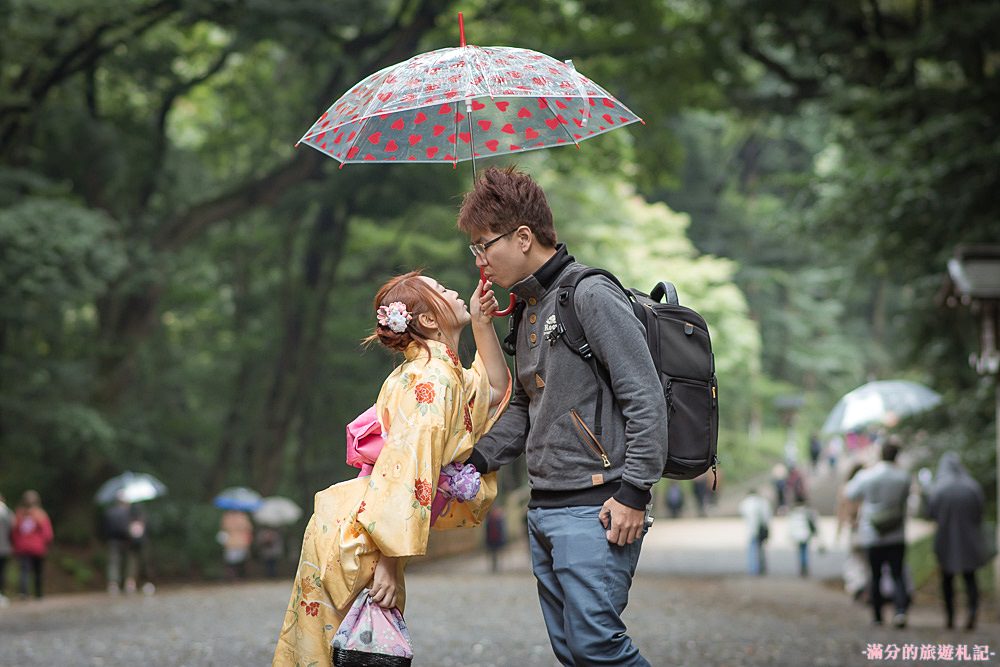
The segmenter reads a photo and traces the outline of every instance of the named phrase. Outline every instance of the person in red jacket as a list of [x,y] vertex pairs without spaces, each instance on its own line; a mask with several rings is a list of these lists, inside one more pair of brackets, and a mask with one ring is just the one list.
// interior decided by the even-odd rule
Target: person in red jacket
[[36,597],[41,598],[43,594],[42,581],[43,566],[48,547],[53,538],[53,531],[49,517],[42,507],[39,494],[32,489],[24,492],[16,512],[11,538],[14,554],[20,563],[20,595],[27,598],[29,573],[33,571]]

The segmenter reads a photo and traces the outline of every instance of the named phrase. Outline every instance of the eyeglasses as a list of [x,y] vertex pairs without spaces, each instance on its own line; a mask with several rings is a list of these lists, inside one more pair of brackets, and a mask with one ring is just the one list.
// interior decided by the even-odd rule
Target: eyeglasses
[[494,244],[503,238],[513,233],[516,229],[510,231],[485,242],[481,243],[470,244],[469,249],[476,258],[484,257],[487,249]]

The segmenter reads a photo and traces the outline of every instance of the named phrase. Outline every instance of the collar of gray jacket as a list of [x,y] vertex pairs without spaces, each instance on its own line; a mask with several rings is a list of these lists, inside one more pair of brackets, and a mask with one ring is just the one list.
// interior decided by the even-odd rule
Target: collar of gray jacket
[[517,295],[519,299],[525,300],[531,297],[539,297],[547,291],[566,267],[573,263],[575,259],[568,251],[564,243],[560,243],[555,246],[557,252],[536,271],[512,286],[511,291]]

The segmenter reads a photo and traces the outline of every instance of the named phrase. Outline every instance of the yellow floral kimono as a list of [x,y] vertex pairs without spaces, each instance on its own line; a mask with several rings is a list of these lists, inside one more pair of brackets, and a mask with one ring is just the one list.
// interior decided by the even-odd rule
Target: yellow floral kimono
[[[414,343],[405,350],[405,361],[385,380],[375,406],[387,438],[370,475],[335,484],[316,494],[314,512],[305,530],[300,561],[272,665],[303,667],[331,664],[331,643],[340,623],[361,590],[370,585],[380,552],[398,558],[425,554],[427,548],[432,500],[442,465],[467,459],[475,442],[488,431],[509,400],[510,387],[492,418],[489,414],[489,382],[484,364],[478,354],[471,369],[463,369],[457,356],[446,345],[429,340],[431,356]],[[435,530],[478,525],[496,496],[496,473],[483,476],[479,494],[469,502],[454,502],[435,520]],[[406,600],[402,574],[407,558],[399,560],[400,606],[401,611]]]

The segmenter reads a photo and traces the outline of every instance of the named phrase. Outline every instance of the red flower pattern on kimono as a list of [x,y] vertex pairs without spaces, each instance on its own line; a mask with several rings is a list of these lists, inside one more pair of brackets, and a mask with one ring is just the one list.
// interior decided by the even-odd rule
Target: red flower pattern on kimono
[[446,348],[446,352],[448,356],[455,366],[462,366],[459,358],[450,348]]
[[431,502],[431,493],[432,489],[430,484],[428,481],[417,479],[414,484],[415,496],[419,504],[429,508]]
[[415,390],[416,402],[429,404],[434,402],[435,394],[433,383],[428,382],[417,384]]
[[473,425],[471,415],[469,408],[466,406],[463,411],[465,428],[467,432],[472,433],[473,431]]

